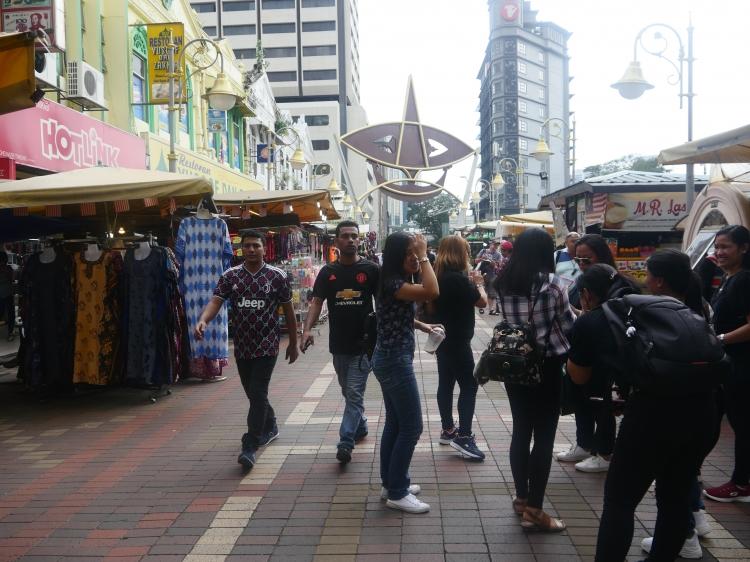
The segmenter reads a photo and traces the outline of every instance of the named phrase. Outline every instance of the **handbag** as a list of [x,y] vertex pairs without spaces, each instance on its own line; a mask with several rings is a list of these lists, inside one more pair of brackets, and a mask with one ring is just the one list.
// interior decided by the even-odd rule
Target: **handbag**
[[507,319],[502,297],[498,297],[504,318],[494,326],[492,337],[487,348],[482,354],[476,366],[474,374],[475,378],[481,386],[490,380],[533,387],[541,383],[542,367],[550,335],[546,338],[544,349],[539,351],[534,334],[534,330],[532,321],[534,309],[541,293],[541,286],[530,306],[528,320],[519,324],[510,323]]

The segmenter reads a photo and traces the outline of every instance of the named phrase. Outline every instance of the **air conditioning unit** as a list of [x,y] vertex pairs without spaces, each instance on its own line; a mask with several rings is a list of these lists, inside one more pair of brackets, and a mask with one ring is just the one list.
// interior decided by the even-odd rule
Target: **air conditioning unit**
[[37,51],[35,55],[35,74],[38,87],[42,89],[52,89],[57,90],[59,87],[58,83],[59,79],[57,57],[57,53],[48,53]]
[[68,88],[66,98],[71,100],[85,108],[92,109],[107,109],[106,102],[104,96],[104,81],[103,74],[98,70],[83,61],[71,61],[67,63],[67,82]]

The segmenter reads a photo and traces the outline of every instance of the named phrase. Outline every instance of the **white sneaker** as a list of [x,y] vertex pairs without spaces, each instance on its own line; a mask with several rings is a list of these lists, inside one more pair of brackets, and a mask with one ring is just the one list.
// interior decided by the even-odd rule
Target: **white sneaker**
[[577,462],[586,459],[591,456],[589,452],[576,444],[570,446],[568,451],[556,454],[556,460],[563,462]]
[[[421,487],[417,484],[413,484],[408,487],[408,493],[417,496],[421,491]],[[388,498],[388,491],[385,487],[381,487],[380,499],[387,500]]]
[[[697,535],[695,532],[691,538],[687,539],[683,545],[679,553],[679,558],[690,559],[702,559],[702,549]],[[653,541],[653,537],[649,537],[642,540],[641,547],[645,552],[650,553]]]
[[575,464],[575,469],[584,472],[592,473],[607,472],[610,464],[611,463],[599,455],[595,455]]
[[430,505],[417,499],[413,494],[408,494],[399,500],[387,500],[386,506],[390,508],[400,510],[409,513],[414,513],[416,514],[429,512],[430,508]]
[[705,537],[711,532],[712,528],[710,523],[708,520],[705,510],[694,511],[693,514],[695,522],[695,531],[699,537]]

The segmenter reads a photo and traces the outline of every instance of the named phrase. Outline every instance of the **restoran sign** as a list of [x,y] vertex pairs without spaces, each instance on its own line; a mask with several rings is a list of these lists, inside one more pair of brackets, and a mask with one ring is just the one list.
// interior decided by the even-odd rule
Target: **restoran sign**
[[671,231],[679,221],[688,214],[685,193],[681,192],[665,193],[641,193],[609,194],[603,221],[603,228],[611,230],[650,231]]

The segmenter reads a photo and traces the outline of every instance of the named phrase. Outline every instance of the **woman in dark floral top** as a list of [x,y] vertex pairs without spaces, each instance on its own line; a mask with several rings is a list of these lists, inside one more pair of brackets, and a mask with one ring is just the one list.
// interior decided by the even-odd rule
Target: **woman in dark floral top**
[[[387,507],[413,513],[429,512],[430,506],[414,497],[421,490],[418,485],[410,483],[408,470],[414,450],[423,429],[418,387],[413,367],[415,326],[428,334],[436,326],[415,321],[415,303],[433,300],[439,296],[438,284],[427,254],[427,245],[423,236],[397,232],[386,238],[382,259],[382,267],[377,298],[377,316],[378,320],[377,341],[372,360],[373,371],[381,387],[385,403],[386,417],[381,441],[380,466],[382,485],[381,497],[387,500]],[[422,284],[412,281],[421,270]]]

